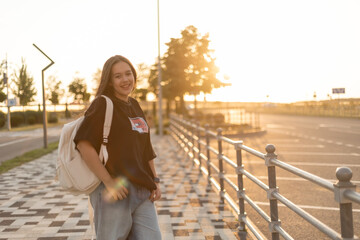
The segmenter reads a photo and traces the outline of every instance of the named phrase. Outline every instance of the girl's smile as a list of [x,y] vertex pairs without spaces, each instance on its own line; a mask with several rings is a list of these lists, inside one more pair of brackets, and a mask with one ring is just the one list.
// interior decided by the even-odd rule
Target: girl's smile
[[114,90],[114,95],[119,99],[124,101],[128,101],[128,97],[129,95],[132,91],[134,87],[135,83],[134,76],[129,65],[127,63],[123,62],[119,62],[115,64],[114,64],[112,68],[111,79],[111,84]]

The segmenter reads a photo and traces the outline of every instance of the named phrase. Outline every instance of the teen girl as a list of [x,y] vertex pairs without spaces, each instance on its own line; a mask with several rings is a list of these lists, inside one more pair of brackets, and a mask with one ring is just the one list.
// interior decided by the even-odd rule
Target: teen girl
[[[142,110],[138,102],[129,96],[136,84],[136,71],[128,59],[117,54],[106,61],[102,71],[100,84],[95,99],[85,114],[84,120],[74,140],[84,160],[90,168],[102,182],[90,195],[90,199],[94,212],[94,221],[97,240],[148,239],[156,240],[161,238],[154,201],[160,199],[161,195],[159,182],[154,165],[155,154],[150,141],[150,130]],[[102,134],[105,115],[106,100],[99,95],[106,95],[113,101],[114,109],[112,123],[108,139],[107,148],[109,157],[105,167],[100,161],[98,155],[103,138]]]

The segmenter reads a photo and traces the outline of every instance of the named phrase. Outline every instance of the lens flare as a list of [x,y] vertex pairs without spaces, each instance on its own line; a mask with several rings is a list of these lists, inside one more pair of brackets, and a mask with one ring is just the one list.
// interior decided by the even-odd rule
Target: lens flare
[[113,187],[114,188],[109,189],[105,188],[102,195],[104,201],[109,203],[113,203],[119,200],[117,196],[117,193],[119,189],[123,187],[127,188],[129,184],[127,179],[123,177],[118,177],[115,179],[115,183]]

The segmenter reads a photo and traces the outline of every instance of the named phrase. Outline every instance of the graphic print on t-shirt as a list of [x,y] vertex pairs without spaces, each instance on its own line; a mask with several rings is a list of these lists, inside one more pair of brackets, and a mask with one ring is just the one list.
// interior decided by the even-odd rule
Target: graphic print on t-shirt
[[144,119],[140,117],[135,117],[137,118],[129,118],[130,121],[132,126],[132,130],[137,131],[140,133],[148,133],[148,129],[149,129],[147,124],[145,120]]

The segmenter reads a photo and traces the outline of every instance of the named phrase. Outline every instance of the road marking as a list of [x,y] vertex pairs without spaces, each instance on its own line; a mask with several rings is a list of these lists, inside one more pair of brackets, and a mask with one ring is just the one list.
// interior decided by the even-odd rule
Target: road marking
[[12,141],[6,143],[0,144],[0,147],[2,147],[16,143],[28,140],[28,138],[22,138],[24,139],[20,139]]
[[[282,131],[278,131],[278,132],[285,133],[287,135],[296,136],[301,138],[315,140],[323,142],[332,143],[339,145],[339,146],[344,145],[348,147],[352,147],[360,149],[360,146],[355,146],[352,144],[345,144],[341,142],[335,142],[331,140],[327,140],[322,138],[318,138],[311,136],[309,136],[301,134],[294,134],[296,133],[285,131],[287,132]],[[342,131],[338,130],[341,132],[344,132]],[[356,132],[355,134],[357,134]],[[359,133],[360,135],[360,132]]]
[[[318,206],[302,205],[298,205],[297,203],[297,206],[303,209],[313,209],[324,210],[335,211],[339,211],[339,208],[333,207],[324,207]],[[263,202],[253,201],[258,205],[269,206],[269,203],[267,202]],[[354,209],[351,211],[355,212],[359,212],[360,214],[360,209]],[[285,207],[287,207],[281,203],[279,203],[278,206]]]
[[279,124],[266,124],[267,129],[268,128],[275,129],[295,129],[295,127],[281,125]]
[[342,128],[350,129],[352,127],[344,125],[339,126],[330,124],[319,124],[319,127],[324,127],[337,129],[336,128],[340,129],[339,128],[341,129]]
[[334,129],[329,129],[329,131],[337,132],[346,133],[359,135],[360,133],[359,131],[352,131],[348,130]]
[[360,156],[360,153],[332,153],[314,152],[281,152],[277,154],[288,155],[309,155],[326,156]]
[[296,142],[296,143],[300,141],[299,139],[290,138],[289,140],[289,138],[287,139],[281,138],[283,139],[274,139],[276,138],[270,140],[273,142],[286,142],[284,143],[292,142]]
[[[287,164],[292,165],[309,166],[322,166],[337,167],[341,166],[354,167],[360,167],[360,164],[353,164],[335,163],[318,163],[310,162],[312,163],[306,162],[287,162]],[[265,162],[263,161],[246,161],[242,164],[246,165],[247,164],[261,164],[265,165]]]
[[290,144],[282,145],[284,144],[276,144],[277,149],[280,145],[281,148],[323,148],[326,146],[319,144],[317,145],[313,144],[305,145],[304,143],[303,145],[301,144],[292,145]]
[[[276,177],[276,180],[293,181],[302,181],[311,182],[308,180],[303,178],[297,177]],[[262,180],[266,180],[269,178],[266,176],[254,176],[257,178]],[[237,178],[237,174],[227,174],[225,175],[231,178]],[[326,180],[333,183],[337,182],[339,180],[331,179],[324,179]],[[352,181],[354,180],[350,181],[355,184],[360,184],[360,181]],[[246,177],[245,175],[244,177]]]

